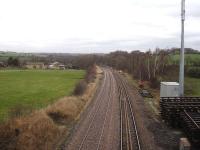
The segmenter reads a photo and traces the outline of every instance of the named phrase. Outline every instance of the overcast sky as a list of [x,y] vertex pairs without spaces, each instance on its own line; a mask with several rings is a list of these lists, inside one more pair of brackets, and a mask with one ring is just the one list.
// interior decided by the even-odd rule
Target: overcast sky
[[[149,48],[153,49],[157,47],[163,48],[180,47],[180,8],[181,0],[0,0],[0,50],[23,52],[50,52],[81,53],[104,53],[116,50],[129,50],[129,51],[137,49],[146,50]],[[186,47],[190,47],[196,49],[200,49],[200,0],[186,0],[186,21],[185,25],[186,39]]]

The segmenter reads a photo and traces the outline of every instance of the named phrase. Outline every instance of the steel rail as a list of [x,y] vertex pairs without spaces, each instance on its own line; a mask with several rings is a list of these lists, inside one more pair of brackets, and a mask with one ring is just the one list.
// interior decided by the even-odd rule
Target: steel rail
[[191,122],[199,129],[200,129],[199,125],[195,122],[191,116],[184,110],[184,112]]
[[102,87],[104,87],[106,83],[106,78],[107,80],[108,76],[106,72],[107,71],[104,71],[105,75],[104,77],[104,81],[100,92],[99,93],[97,98],[96,101],[95,105],[97,105],[97,109],[96,109],[95,113],[92,113],[92,111],[90,112],[89,117],[89,118],[93,118],[92,119],[88,127],[85,135],[82,141],[81,142],[80,147],[79,145],[79,150],[81,150],[84,143],[87,137],[92,124],[95,118],[97,113],[100,108],[101,103],[103,103],[101,100],[99,103],[99,99],[101,95],[101,92],[102,94],[105,90],[106,89]]
[[131,99],[129,93],[128,92],[127,85],[126,87],[125,83],[123,83],[126,93],[128,97],[128,101],[131,112],[131,114],[134,126],[136,134],[137,143],[138,147],[138,150],[141,150],[140,142],[139,137],[137,126],[135,119],[135,117],[132,106],[130,99]]
[[[79,145],[79,150],[81,150],[85,142],[85,141],[87,138],[89,134],[89,132],[94,121],[98,111],[100,110],[100,107],[103,102],[104,101],[101,101],[98,106],[98,107],[92,117],[92,119],[88,127],[85,135],[82,141],[81,142],[80,147]],[[111,80],[111,76],[110,75],[106,75],[108,76],[107,79],[108,77],[110,82]],[[99,93],[97,100],[98,102],[98,98],[99,99],[101,94]],[[105,91],[105,88],[103,88],[102,92]],[[110,85],[109,89],[111,87]],[[108,108],[107,109],[108,111]],[[92,116],[92,113],[91,114]]]
[[[100,149],[100,143],[101,143],[102,137],[103,136],[104,128],[105,128],[105,124],[107,119],[108,111],[109,110],[110,104],[111,103],[111,92],[110,92],[110,94],[109,94],[109,102],[108,102],[107,110],[106,111],[105,117],[103,122],[103,126],[100,134],[100,138],[99,137],[98,146],[97,146],[97,150],[99,150]],[[110,91],[112,91],[113,86],[110,86]],[[112,80],[109,81],[113,81],[113,77],[109,78],[112,79]],[[112,82],[111,82],[111,85],[113,85]],[[111,76],[112,76],[112,73]],[[113,90],[114,91],[114,90]]]
[[[137,148],[137,150],[141,150],[140,139],[139,141],[139,136],[136,123],[135,118],[133,111],[131,101],[130,103],[130,98],[129,94],[127,90],[127,88],[124,82],[121,78],[119,74],[116,73],[116,79],[118,80],[120,88],[119,89],[119,95],[121,103],[121,107],[122,105],[122,98],[120,97],[123,97],[122,94],[122,92],[125,98],[126,102],[126,105],[128,105],[131,115],[131,119],[133,124],[133,127],[135,135],[134,134],[135,143],[136,147],[134,147],[134,149]],[[126,127],[129,128],[126,134],[127,137],[128,135],[128,139],[125,140],[129,141],[126,143],[129,145],[127,149],[131,149],[131,150],[133,149],[132,144],[132,140],[131,135],[133,136],[131,133],[130,125],[129,123],[129,119],[127,119],[127,123],[125,124],[129,125]],[[122,118],[120,119],[121,121],[121,128],[120,126],[121,130],[120,129],[121,133],[121,139],[120,137],[121,141],[121,147],[120,145],[121,150],[124,150],[123,145],[123,132],[122,134],[123,130],[123,122],[122,124],[123,119],[123,116],[121,112],[121,116]],[[122,109],[119,111],[123,112],[122,107],[119,108]],[[127,111],[127,109],[125,113],[129,113]],[[130,142],[130,146],[129,144]]]

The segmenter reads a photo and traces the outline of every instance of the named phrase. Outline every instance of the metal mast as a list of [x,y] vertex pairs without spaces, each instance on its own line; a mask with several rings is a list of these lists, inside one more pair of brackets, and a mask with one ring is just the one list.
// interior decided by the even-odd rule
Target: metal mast
[[184,96],[184,30],[185,14],[185,0],[182,0],[181,5],[181,44],[180,59],[180,65],[179,80],[180,87],[179,90],[179,94],[180,96]]

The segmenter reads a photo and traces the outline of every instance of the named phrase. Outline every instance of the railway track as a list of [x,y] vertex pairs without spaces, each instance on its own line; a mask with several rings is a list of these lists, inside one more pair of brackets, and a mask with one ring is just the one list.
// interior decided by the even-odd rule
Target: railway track
[[117,94],[117,84],[114,77],[112,70],[109,68],[102,68],[104,72],[104,77],[98,93],[92,103],[86,109],[80,121],[75,128],[72,135],[67,139],[69,139],[63,147],[63,149],[72,150],[104,150],[118,149],[119,145],[118,130],[119,132],[119,106]]
[[[94,132],[94,130],[98,130],[96,129],[94,129],[93,126],[95,122],[95,119],[101,110],[101,106],[104,101],[102,100],[100,100],[98,104],[97,105],[96,110],[95,112],[90,114],[91,121],[82,140],[78,149],[78,150],[87,149],[92,145],[89,145],[89,144],[91,140],[90,138],[90,134]],[[93,142],[93,149],[99,150],[100,149],[101,149],[102,142],[102,138],[104,131],[105,125],[107,121],[107,119],[109,108],[111,104],[111,100],[112,94],[110,93],[112,92],[108,93],[108,105],[106,107],[106,111],[101,113],[103,113],[103,114],[101,126],[98,126],[101,128],[98,128],[99,131],[96,137],[96,142]],[[106,73],[105,76],[105,78],[108,78],[109,83],[110,81],[109,87],[109,91],[112,91],[113,87],[111,83],[112,83],[113,79],[114,79],[111,73]],[[102,95],[100,93],[98,97],[99,99],[102,99]],[[107,89],[103,88],[102,93],[106,93],[105,90]]]
[[122,79],[118,73],[115,73],[116,80],[118,84],[119,97],[120,107],[120,149],[123,150],[141,150],[141,148],[138,131],[137,132],[137,127],[133,110],[132,108],[131,99],[127,90],[127,86]]
[[126,84],[120,76],[110,68],[104,68],[104,79],[101,86],[100,90],[92,106],[86,114],[84,120],[81,121],[77,129],[74,133],[72,137],[67,144],[65,148],[71,150],[109,150],[113,149],[128,150],[141,150],[141,148],[138,133],[134,115],[131,103],[131,98],[129,95]]

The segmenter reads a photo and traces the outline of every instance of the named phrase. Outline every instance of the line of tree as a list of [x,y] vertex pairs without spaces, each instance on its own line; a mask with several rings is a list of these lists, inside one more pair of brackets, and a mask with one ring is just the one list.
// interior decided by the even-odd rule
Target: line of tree
[[[9,66],[19,66],[24,64],[28,61],[35,62],[42,62],[46,64],[50,63],[54,61],[58,61],[64,64],[71,64],[76,67],[82,69],[86,69],[93,64],[104,65],[110,66],[116,69],[125,71],[131,74],[135,78],[141,80],[146,80],[153,84],[151,85],[156,87],[159,83],[161,77],[168,75],[170,73],[174,72],[174,76],[178,77],[179,64],[179,60],[172,57],[173,55],[179,54],[180,48],[165,49],[161,49],[157,48],[153,51],[149,50],[146,52],[142,52],[138,50],[137,51],[133,51],[129,53],[124,51],[118,51],[107,54],[79,54],[75,55],[65,54],[50,54],[42,55],[35,56],[37,55],[32,55],[30,60],[23,59],[19,61],[19,59],[10,57],[7,62]],[[193,61],[193,59],[189,59],[186,63],[187,67],[185,68],[190,71],[187,75],[191,75],[194,72],[200,69],[187,69],[190,67],[200,67],[199,61]],[[186,47],[186,54],[199,54],[199,51],[194,50]],[[195,77],[199,75],[197,74]]]
[[9,57],[7,60],[7,65],[10,66],[15,67],[19,67],[20,66],[20,62],[18,58]]
[[113,52],[105,56],[104,61],[104,63],[117,69],[125,71],[133,75],[134,78],[141,80],[147,80],[151,82],[153,87],[156,87],[158,83],[159,77],[160,76],[165,73],[169,65],[169,52],[165,51],[158,48],[154,51],[141,52],[139,51],[133,51],[130,53],[122,51],[119,51]]

